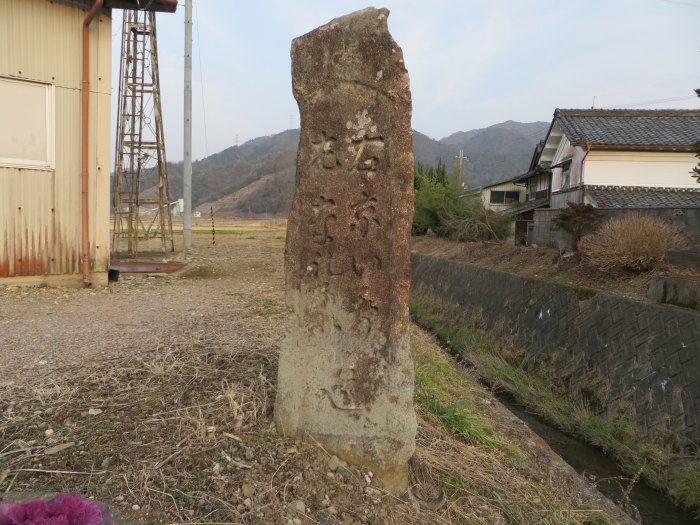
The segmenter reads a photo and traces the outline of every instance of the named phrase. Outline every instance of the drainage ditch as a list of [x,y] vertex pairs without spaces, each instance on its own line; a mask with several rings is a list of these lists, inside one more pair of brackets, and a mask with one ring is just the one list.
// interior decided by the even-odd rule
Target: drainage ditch
[[626,503],[633,505],[638,510],[642,525],[699,525],[700,521],[675,506],[670,499],[641,480],[636,481],[630,491],[628,499],[624,494],[630,483],[630,476],[623,472],[615,462],[599,450],[551,426],[519,403],[509,394],[501,393],[496,396],[513,413],[528,424],[533,431],[538,435],[560,456],[578,472],[596,484],[598,490],[610,499],[624,507]]

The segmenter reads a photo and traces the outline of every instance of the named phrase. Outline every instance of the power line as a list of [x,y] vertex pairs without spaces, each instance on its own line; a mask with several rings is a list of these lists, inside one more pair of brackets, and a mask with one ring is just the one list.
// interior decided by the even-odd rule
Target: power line
[[605,106],[599,109],[606,109],[621,108],[642,106],[660,104],[669,102],[673,102],[694,99],[697,97],[693,96],[684,96],[682,97],[675,97],[663,99],[650,100],[646,101],[624,104],[619,104],[615,105]]
[[208,139],[204,93],[205,85],[203,79],[201,51],[201,40],[199,28],[198,2],[194,1],[195,15],[195,19],[197,35],[197,45],[200,80],[200,92],[202,108],[202,118],[204,131],[205,149],[206,156],[209,157],[208,143]]
[[674,3],[676,4],[689,6],[696,7],[700,7],[700,4],[692,3],[679,0],[660,0],[669,3]]

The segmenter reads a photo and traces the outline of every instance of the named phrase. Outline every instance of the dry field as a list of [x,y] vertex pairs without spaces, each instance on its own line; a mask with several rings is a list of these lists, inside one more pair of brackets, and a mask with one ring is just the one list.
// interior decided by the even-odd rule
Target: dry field
[[[617,523],[618,513],[479,385],[472,372],[455,368],[430,335],[413,326],[413,348],[419,382],[417,395],[420,426],[416,457],[412,463],[413,497],[396,498],[374,485],[371,473],[341,463],[312,441],[301,444],[276,433],[272,424],[278,346],[283,333],[283,222],[228,223],[212,247],[210,234],[195,234],[193,251],[174,257],[189,264],[188,272],[170,276],[129,276],[105,290],[0,287],[0,497],[13,497],[30,492],[79,492],[108,504],[120,514],[123,523],[250,524],[397,524]],[[454,430],[443,413],[477,426],[486,438]]]

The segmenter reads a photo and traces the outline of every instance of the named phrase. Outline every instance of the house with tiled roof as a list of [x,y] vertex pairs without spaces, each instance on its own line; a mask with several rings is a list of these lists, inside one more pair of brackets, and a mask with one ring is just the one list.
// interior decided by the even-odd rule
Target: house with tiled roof
[[527,240],[540,244],[560,241],[562,233],[553,226],[550,219],[570,202],[590,204],[604,211],[646,210],[668,218],[683,227],[700,241],[700,186],[690,173],[697,162],[694,145],[700,138],[700,110],[643,110],[557,109],[547,134],[535,152],[528,172],[513,181],[526,187],[526,206],[537,201],[537,207],[524,210],[516,220],[527,223]]
[[522,187],[517,185],[513,181],[511,177],[493,182],[472,188],[464,195],[468,197],[477,195],[481,198],[485,208],[496,213],[503,212],[511,208],[522,204],[525,200],[525,193]]
[[112,87],[112,9],[134,9],[173,13],[177,8],[177,0],[0,0],[0,180],[0,284],[48,283],[80,286],[106,284],[109,264],[110,158],[110,102]]

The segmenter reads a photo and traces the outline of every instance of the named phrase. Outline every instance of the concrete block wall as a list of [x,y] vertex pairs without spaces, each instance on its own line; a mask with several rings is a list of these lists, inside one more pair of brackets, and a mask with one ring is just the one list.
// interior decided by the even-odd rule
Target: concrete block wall
[[[700,244],[700,209],[693,208],[679,209],[678,210],[662,208],[648,209],[650,208],[630,209],[599,208],[598,211],[603,214],[604,220],[635,211],[658,216],[673,223],[685,231],[695,243]],[[551,220],[560,213],[561,209],[546,208],[534,210],[534,232],[533,243],[543,246],[564,246],[571,247],[571,238],[568,234],[557,227]]]
[[680,438],[683,448],[700,441],[700,312],[628,299],[624,297],[527,278],[504,272],[481,268],[462,262],[418,254],[412,254],[412,294],[429,297],[459,307],[468,319],[476,312],[495,335],[509,338],[513,346],[527,352],[529,366],[547,369],[551,381],[563,392],[585,400],[597,412],[611,419],[625,414],[633,420],[640,431],[652,439]]

